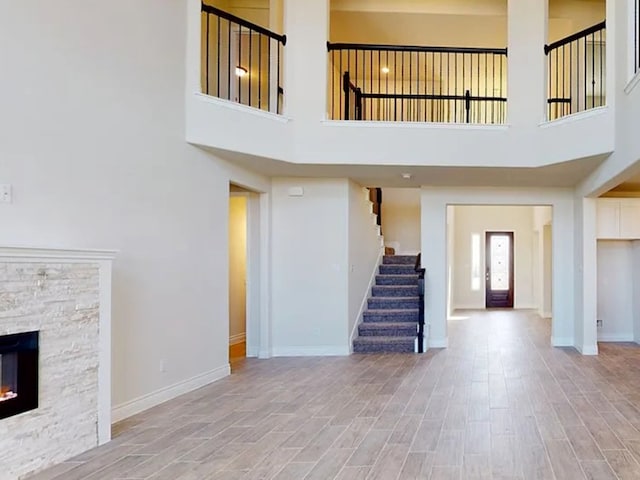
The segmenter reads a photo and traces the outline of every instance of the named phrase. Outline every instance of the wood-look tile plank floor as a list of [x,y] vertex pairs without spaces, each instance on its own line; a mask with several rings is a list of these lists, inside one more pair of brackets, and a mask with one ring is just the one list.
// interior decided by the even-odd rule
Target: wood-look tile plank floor
[[31,477],[30,480],[115,480],[138,479],[171,480],[231,479],[254,480],[299,480],[520,479],[640,479],[640,347],[634,344],[600,344],[600,356],[582,356],[572,348],[550,348],[550,322],[528,311],[487,311],[479,312],[457,312],[457,319],[449,322],[449,349],[430,350],[427,354],[354,355],[347,357],[251,359],[235,364],[231,376],[114,425],[114,441]]

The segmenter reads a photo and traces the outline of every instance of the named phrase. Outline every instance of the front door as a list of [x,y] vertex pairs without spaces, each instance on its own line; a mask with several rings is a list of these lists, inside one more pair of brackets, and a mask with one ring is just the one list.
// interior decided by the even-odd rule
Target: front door
[[513,258],[514,246],[514,236],[513,232],[486,232],[486,241],[485,245],[486,253],[486,308],[513,308],[514,302],[514,262]]

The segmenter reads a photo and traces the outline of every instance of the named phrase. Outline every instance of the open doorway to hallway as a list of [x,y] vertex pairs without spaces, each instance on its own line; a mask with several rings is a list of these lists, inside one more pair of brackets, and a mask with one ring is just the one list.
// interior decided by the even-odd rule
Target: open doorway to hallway
[[247,303],[247,208],[249,192],[241,188],[231,184],[229,202],[229,331],[229,361],[232,365],[236,361],[246,357],[246,339],[247,327],[246,323]]
[[268,326],[264,324],[266,317],[264,311],[265,283],[265,262],[267,247],[264,234],[266,217],[264,194],[230,183],[229,190],[229,222],[228,226],[229,240],[228,246],[229,270],[229,316],[228,321],[229,343],[229,359],[233,370],[234,363],[246,357],[257,357],[261,351],[263,356],[268,350]]
[[550,317],[552,297],[551,270],[552,206],[449,205],[447,209],[447,237],[448,307],[449,319],[455,319],[462,310],[483,310],[493,308],[531,309],[544,318]]

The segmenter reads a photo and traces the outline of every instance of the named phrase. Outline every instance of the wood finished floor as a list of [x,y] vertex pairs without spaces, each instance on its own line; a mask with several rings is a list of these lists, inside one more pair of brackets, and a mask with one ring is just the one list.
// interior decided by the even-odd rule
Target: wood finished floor
[[463,319],[449,322],[449,348],[420,355],[403,354],[318,358],[283,358],[242,361],[230,377],[124,421],[114,427],[114,441],[31,478],[37,480],[117,479],[192,480],[208,479],[249,480],[470,479],[640,479],[640,348],[632,344],[601,344],[599,357],[583,357],[574,350],[549,347],[549,322],[527,312],[460,312]]

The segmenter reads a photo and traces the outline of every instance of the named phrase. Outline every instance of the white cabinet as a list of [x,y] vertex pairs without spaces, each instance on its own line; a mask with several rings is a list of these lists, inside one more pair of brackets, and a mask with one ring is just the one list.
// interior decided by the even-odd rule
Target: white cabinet
[[640,239],[640,198],[636,199],[630,199],[604,198],[597,201],[597,237],[600,239]]

